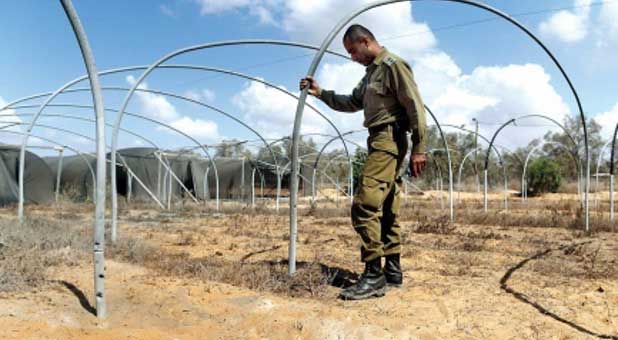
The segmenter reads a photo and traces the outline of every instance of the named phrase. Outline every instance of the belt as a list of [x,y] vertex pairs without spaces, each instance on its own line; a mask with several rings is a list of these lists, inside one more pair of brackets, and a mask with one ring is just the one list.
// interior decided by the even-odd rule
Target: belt
[[386,123],[371,127],[368,128],[369,134],[372,135],[376,134],[390,126],[394,129],[392,130],[397,131],[401,129],[401,122],[397,121],[392,122]]

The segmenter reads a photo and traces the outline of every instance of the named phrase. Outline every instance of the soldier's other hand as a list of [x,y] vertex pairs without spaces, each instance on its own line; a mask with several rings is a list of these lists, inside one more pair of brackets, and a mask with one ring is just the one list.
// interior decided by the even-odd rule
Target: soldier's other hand
[[413,178],[414,177],[418,177],[421,175],[425,168],[427,159],[425,154],[423,153],[412,153],[410,159],[409,168],[410,166],[410,172]]
[[309,91],[307,92],[311,95],[315,96],[319,96],[321,90],[317,82],[312,76],[308,76],[305,78],[301,79],[300,84],[300,89],[301,91],[307,87],[308,85],[309,87]]

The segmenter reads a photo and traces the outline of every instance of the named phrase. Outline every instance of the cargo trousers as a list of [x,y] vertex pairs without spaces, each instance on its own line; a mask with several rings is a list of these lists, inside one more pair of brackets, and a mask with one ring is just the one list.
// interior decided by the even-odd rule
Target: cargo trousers
[[368,129],[370,133],[367,141],[368,155],[360,176],[359,183],[354,196],[351,211],[352,223],[361,240],[361,261],[367,262],[383,256],[401,253],[401,227],[399,222],[400,192],[402,180],[398,173],[408,150],[408,144],[405,130],[401,129],[394,123]]

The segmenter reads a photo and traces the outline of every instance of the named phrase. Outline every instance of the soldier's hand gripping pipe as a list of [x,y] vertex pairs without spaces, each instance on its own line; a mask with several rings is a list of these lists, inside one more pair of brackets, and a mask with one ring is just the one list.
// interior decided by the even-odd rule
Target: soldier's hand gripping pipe
[[309,87],[308,94],[318,97],[321,93],[321,90],[317,82],[312,76],[308,76],[305,78],[301,79],[300,84],[300,91],[304,90],[308,85]]
[[[367,145],[368,154],[359,179],[351,209],[352,223],[361,240],[361,259],[365,264],[365,270],[356,284],[343,290],[340,295],[341,299],[356,300],[384,296],[387,285],[399,287],[403,281],[400,263],[401,241],[401,229],[398,218],[400,200],[399,195],[402,182],[399,172],[408,151],[407,132],[411,132],[412,147],[409,170],[412,176],[419,177],[426,166],[425,146],[426,124],[424,106],[408,63],[379,44],[369,30],[359,25],[351,25],[344,34],[343,44],[352,59],[366,67],[365,75],[349,95],[340,95],[332,91],[321,89],[316,80],[309,76],[300,80],[300,89],[308,88],[308,93],[318,98],[334,110],[348,112],[364,111],[364,126],[368,128],[369,134]],[[381,257],[385,258],[384,269],[381,261]]]

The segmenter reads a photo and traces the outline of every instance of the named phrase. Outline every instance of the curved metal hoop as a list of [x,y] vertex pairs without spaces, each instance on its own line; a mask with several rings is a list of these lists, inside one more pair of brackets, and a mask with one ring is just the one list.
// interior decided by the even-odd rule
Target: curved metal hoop
[[[529,118],[539,118],[547,120],[553,123],[557,126],[560,127],[573,144],[577,151],[578,144],[574,138],[566,128],[565,126],[550,117],[544,115],[536,114],[529,114],[527,115],[523,115],[512,119],[508,121],[502,125],[497,129],[492,137],[491,141],[490,146],[492,146],[495,140],[502,129],[511,124],[515,124],[519,120]],[[489,148],[486,154],[484,169],[487,169],[487,165],[489,154]],[[577,154],[574,154],[575,158],[578,159]]]
[[[296,112],[293,136],[292,159],[293,163],[292,168],[290,195],[290,234],[289,257],[289,275],[293,274],[296,269],[295,261],[296,257],[297,217],[298,161],[298,149],[299,135],[305,103],[308,94],[308,90],[306,87],[301,93],[301,97]],[[506,20],[520,29],[537,43],[551,59],[557,67],[567,82],[576,100],[583,125],[584,131],[587,166],[586,203],[586,230],[588,230],[588,199],[590,168],[588,149],[588,138],[585,117],[581,103],[578,95],[568,76],[561,65],[545,45],[529,30],[514,19],[498,10],[484,4],[468,0],[434,0],[436,1],[460,3],[476,7],[494,14]],[[369,4],[350,14],[340,21],[331,31],[322,44],[320,50],[316,55],[307,73],[310,77],[314,75],[321,60],[326,50],[340,31],[351,21],[361,14],[371,9],[394,3],[407,1],[412,2],[421,0],[386,0]]]
[[[530,150],[525,160],[523,167],[521,182],[521,191],[522,201],[527,200],[527,192],[526,177],[527,167],[530,159],[533,154],[544,147],[546,145],[555,145],[563,148],[568,151],[571,151],[567,147],[561,143],[553,142],[545,142],[547,143],[538,145]],[[579,166],[579,162],[577,158],[570,152],[569,153],[575,163],[577,170]],[[578,178],[580,175],[578,171]]]
[[[81,158],[82,158],[88,167],[92,177],[93,183],[97,182],[96,181],[96,175],[95,171],[92,167],[89,160],[85,157],[84,153],[80,152],[77,148],[72,147],[63,143],[60,143],[51,139],[37,135],[31,134],[31,136],[47,142],[56,146],[68,149],[72,151]],[[0,128],[0,133],[5,133],[18,135],[22,136],[26,133],[16,131],[4,130],[5,127]]]
[[[107,313],[104,284],[105,276],[104,256],[105,236],[104,222],[105,214],[106,161],[105,152],[105,133],[103,103],[103,99],[93,54],[89,45],[88,39],[71,0],[61,0],[61,3],[77,39],[89,78],[96,118],[96,139],[97,159],[96,164],[97,176],[94,233],[94,271],[96,311],[97,317],[105,317]],[[20,171],[19,182],[21,203],[19,207],[19,214],[23,219],[23,194],[25,155],[25,147],[30,133],[35,122],[34,118],[23,140],[20,152]]]
[[[148,75],[163,63],[177,56],[191,52],[216,47],[240,45],[277,45],[310,48],[314,48],[312,46],[300,43],[286,42],[271,40],[240,40],[238,41],[231,41],[212,43],[193,46],[174,51],[164,56],[148,67],[139,77],[125,98],[122,105],[116,120],[112,136],[112,145],[111,160],[115,161],[118,142],[118,132],[123,116],[134,93],[140,84],[145,80]],[[117,191],[115,186],[112,186],[112,211],[117,211]],[[111,181],[114,182],[116,177],[115,168],[111,168]],[[112,224],[116,223],[117,217],[117,213],[112,215]],[[340,134],[336,126],[332,125],[336,132]],[[217,171],[215,166],[215,172]]]

